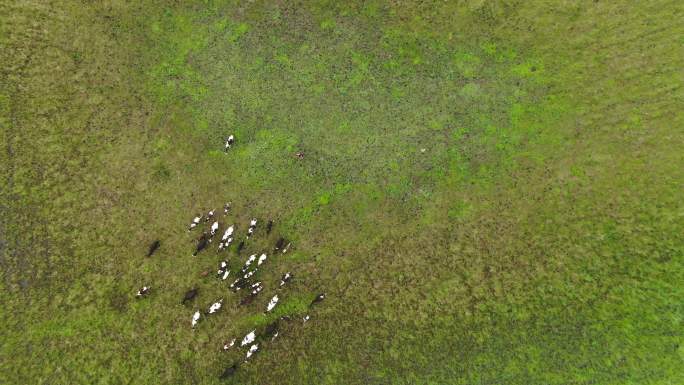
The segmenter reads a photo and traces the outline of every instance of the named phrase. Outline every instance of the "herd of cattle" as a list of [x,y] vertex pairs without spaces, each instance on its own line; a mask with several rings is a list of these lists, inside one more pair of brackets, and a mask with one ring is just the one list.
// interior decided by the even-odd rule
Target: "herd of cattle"
[[[268,255],[264,252],[259,255],[253,254],[248,257],[242,266],[233,273],[227,260],[223,260],[219,264],[216,275],[218,280],[224,281],[232,274],[236,277],[228,287],[235,293],[242,292],[246,294],[240,302],[240,306],[252,303],[264,289],[264,283],[257,278],[259,269],[268,260]],[[259,350],[264,341],[273,341],[279,334],[279,322],[292,320],[289,316],[285,315],[278,318],[264,328],[255,328],[247,333],[240,341],[237,348],[245,350],[243,363],[249,361]],[[197,214],[192,220],[187,231],[191,231],[209,225],[208,231],[203,231],[196,241],[195,249],[192,255],[196,256],[210,247],[221,226],[214,210],[210,210],[207,214]],[[265,305],[264,313],[268,314],[274,311],[281,298],[283,289],[294,276],[289,270],[282,275],[276,289],[277,293],[273,294]],[[218,312],[222,308],[224,299],[220,298],[210,305],[206,311],[195,310],[190,319],[190,325],[193,329],[198,326],[202,319]],[[218,243],[217,253],[227,250],[237,236],[235,224],[226,227]],[[250,222],[244,237],[233,250],[239,259],[246,242],[256,233],[258,220],[254,217]],[[280,236],[274,246],[272,252],[284,254],[288,252],[291,244]],[[180,302],[185,305],[193,301],[198,294],[199,289],[195,287],[187,291]],[[220,378],[227,378],[231,376],[237,371],[239,363],[234,363],[223,371]],[[146,297],[151,291],[151,285],[145,285],[137,291],[136,298]],[[236,345],[237,337],[223,343],[221,350],[226,351],[230,350]],[[157,239],[149,247],[147,257],[152,256],[161,244]],[[310,307],[321,301],[325,298],[325,293],[320,293],[312,300]],[[270,234],[273,227],[273,221],[269,220],[265,228],[266,234]],[[228,215],[231,210],[231,203],[227,203],[223,208],[224,216]],[[306,322],[311,318],[308,314],[303,317],[302,322]],[[229,148],[228,141],[225,150]]]

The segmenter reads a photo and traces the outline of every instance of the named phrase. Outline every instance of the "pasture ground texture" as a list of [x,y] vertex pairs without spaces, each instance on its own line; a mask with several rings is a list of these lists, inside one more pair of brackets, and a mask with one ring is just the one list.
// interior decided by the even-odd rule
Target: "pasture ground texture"
[[[218,384],[218,375],[238,354],[219,352],[220,342],[272,319],[259,314],[263,300],[245,308],[214,279],[200,279],[200,271],[213,270],[221,258],[212,252],[194,258],[186,226],[197,211],[234,201],[233,219],[244,228],[250,215],[277,221],[271,237],[258,236],[248,251],[259,251],[281,233],[294,241],[293,253],[271,259],[263,277],[267,284],[289,269],[297,276],[278,313],[301,316],[312,297],[323,290],[329,295],[306,325],[288,324],[279,338],[234,376],[233,383],[279,384],[684,384],[684,48],[684,4],[679,1],[317,1],[57,1],[8,0],[0,2],[0,239],[1,305],[0,384]],[[200,285],[199,305],[225,296],[226,310],[194,331],[188,327],[192,310],[178,304],[184,290],[195,284]],[[137,302],[131,296],[145,282],[154,287],[151,297]],[[220,152],[224,136],[234,132],[238,143],[228,155]],[[143,258],[147,245],[157,237],[163,245],[154,258]]]

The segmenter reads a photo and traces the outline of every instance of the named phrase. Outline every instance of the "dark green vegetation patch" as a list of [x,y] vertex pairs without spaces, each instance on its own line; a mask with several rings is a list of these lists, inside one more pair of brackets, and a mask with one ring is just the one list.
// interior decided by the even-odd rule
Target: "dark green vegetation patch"
[[[234,376],[236,383],[275,384],[676,384],[684,382],[684,176],[683,5],[677,1],[549,2],[541,1],[363,2],[107,1],[86,3],[25,0],[0,3],[0,251],[1,277],[0,384],[218,383],[218,376],[229,364],[219,350],[224,339],[268,320],[249,309],[229,308],[194,332],[187,326],[192,312],[178,303],[185,289],[200,284],[199,304],[231,294],[199,273],[214,269],[219,258],[210,253],[192,259],[190,237],[183,231],[195,213],[233,201],[238,223],[247,223],[250,216],[275,219],[277,229],[297,245],[277,266],[295,272],[294,296],[283,299],[282,310],[298,315],[310,300],[304,293],[328,292],[326,302],[307,325],[290,329]],[[134,291],[147,282],[155,288],[148,301],[134,301]],[[150,241],[161,238],[163,246],[149,259],[144,258]],[[222,152],[223,139],[232,132],[237,142],[228,155]],[[279,271],[266,278],[276,283]]]

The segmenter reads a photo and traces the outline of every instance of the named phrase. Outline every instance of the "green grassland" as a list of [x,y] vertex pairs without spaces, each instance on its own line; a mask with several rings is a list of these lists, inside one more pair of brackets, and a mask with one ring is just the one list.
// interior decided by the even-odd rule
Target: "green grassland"
[[[218,374],[244,353],[220,351],[220,343],[282,315],[304,316],[310,300],[320,291],[329,294],[306,325],[294,320],[229,382],[248,384],[684,384],[684,4],[679,1],[301,1],[53,1],[13,0],[0,2],[0,250],[0,384],[218,384]],[[296,277],[274,315],[262,315],[266,295],[246,307],[216,279],[199,277],[223,258],[212,251],[191,258],[193,238],[184,230],[196,212],[219,207],[230,199],[235,209],[228,219],[244,231],[250,216],[276,221],[272,235],[258,234],[245,251],[268,249],[280,233],[293,241],[292,253],[271,257],[262,274],[269,293],[281,273],[291,269]],[[192,308],[179,304],[184,289],[200,286],[199,306],[226,297],[224,312],[190,330]],[[135,300],[132,294],[146,282],[154,287],[149,299]],[[144,257],[148,243],[159,237],[163,247],[150,259]],[[231,132],[238,138],[235,148],[224,155],[221,142]]]

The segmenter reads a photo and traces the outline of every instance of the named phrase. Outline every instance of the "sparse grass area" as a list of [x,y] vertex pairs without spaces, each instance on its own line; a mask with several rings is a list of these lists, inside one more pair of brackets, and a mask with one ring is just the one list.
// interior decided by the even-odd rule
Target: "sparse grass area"
[[[302,315],[313,295],[324,290],[329,295],[307,324],[287,323],[279,337],[236,374],[234,384],[684,384],[684,104],[684,6],[677,1],[627,2],[466,1],[462,2],[236,2],[109,1],[89,3],[26,0],[0,3],[0,173],[0,267],[1,275],[0,384],[216,384],[220,372],[240,355],[218,351],[224,339],[240,336],[282,314]],[[195,213],[230,201],[235,205],[229,220],[245,228],[251,216],[277,221],[271,236],[257,235],[246,252],[267,248],[281,234],[294,241],[292,253],[271,258],[262,273],[267,292],[247,308],[216,279],[199,277],[223,259],[212,251],[194,258],[186,226]],[[200,286],[199,306],[226,297],[225,311],[190,330],[192,308],[179,305],[184,289]],[[260,314],[280,274],[288,269],[297,275],[274,315]],[[145,282],[155,288],[149,299],[135,301],[132,295]],[[230,154],[221,153],[222,139],[233,132],[238,140]],[[163,246],[153,258],[144,258],[148,243],[159,238]]]

